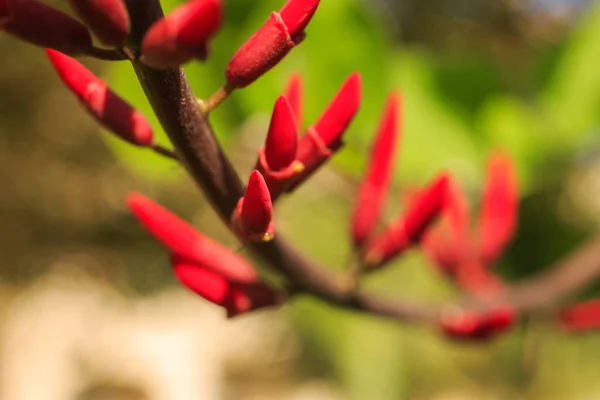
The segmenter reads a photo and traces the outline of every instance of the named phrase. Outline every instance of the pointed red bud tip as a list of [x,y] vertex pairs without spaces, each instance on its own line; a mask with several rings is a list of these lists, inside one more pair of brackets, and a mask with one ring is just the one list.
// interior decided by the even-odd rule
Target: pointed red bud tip
[[208,51],[208,42],[216,33],[222,23],[222,6],[220,0],[191,0],[181,5],[168,15],[151,26],[144,38],[142,44],[142,61],[153,68],[164,69],[177,66],[185,63],[193,58],[206,59]]
[[244,197],[240,201],[232,217],[234,226],[239,232],[244,237],[248,240],[269,241],[274,237],[274,225],[272,211],[272,203],[270,193],[264,178],[256,169],[251,173]]
[[458,340],[469,341],[484,341],[490,339],[512,327],[516,321],[517,316],[513,308],[505,307],[483,312],[468,312],[454,313],[442,317],[440,324],[442,332],[448,336]]
[[70,0],[71,6],[74,10],[104,44],[110,46],[120,46],[126,41],[129,35],[130,21],[128,12],[123,0]]
[[5,22],[3,30],[25,41],[41,47],[51,48],[72,55],[82,55],[92,47],[91,37],[86,27],[75,19],[37,0],[23,0],[9,1],[11,14],[10,19]]
[[355,246],[360,247],[372,232],[378,222],[392,176],[398,137],[398,114],[400,99],[396,94],[392,93],[389,97],[379,127],[372,150],[366,175],[360,187],[352,218],[352,236]]
[[76,60],[57,51],[47,49],[46,52],[53,66],[61,79],[73,93],[77,96],[88,111],[99,123],[122,139],[132,144],[142,146],[150,146],[153,142],[153,132],[151,126],[142,114],[110,90],[106,84]]
[[489,158],[487,169],[487,178],[480,218],[480,254],[484,264],[493,264],[503,251],[512,238],[516,227],[518,208],[516,176],[511,158],[507,154],[496,153]]
[[164,208],[139,194],[130,194],[127,199],[127,204],[142,225],[162,244],[173,253],[195,264],[220,275],[231,281],[251,283],[258,281],[258,275],[253,266],[240,256],[198,232],[191,226]]
[[315,125],[315,129],[327,147],[331,148],[335,143],[340,141],[343,134],[359,109],[361,98],[361,78],[359,73],[353,73],[345,82],[321,116]]
[[405,214],[405,233],[409,240],[413,242],[418,242],[426,230],[435,220],[442,211],[448,188],[449,180],[448,175],[444,173],[440,175],[426,188],[419,194],[411,204]]
[[285,169],[294,161],[296,157],[298,136],[297,123],[290,105],[285,97],[281,96],[276,100],[265,145],[265,155],[267,163],[270,169],[274,171],[280,171]]
[[558,315],[558,321],[568,332],[583,332],[593,330],[600,328],[600,299],[593,299],[566,307],[561,310]]
[[321,0],[288,0],[286,4],[281,8],[280,13],[281,17],[285,24],[290,34],[293,38],[303,33],[304,30],[312,18]]
[[247,284],[232,282],[217,273],[213,272],[193,263],[186,259],[175,255],[170,259],[176,276],[182,284],[202,297],[216,305],[226,309],[228,317],[232,317],[258,309],[275,305],[280,304],[283,299],[282,294],[272,289],[261,282],[256,282]]
[[293,112],[298,125],[298,130],[302,126],[303,108],[303,94],[302,79],[299,74],[293,74],[288,83],[284,95],[288,101]]

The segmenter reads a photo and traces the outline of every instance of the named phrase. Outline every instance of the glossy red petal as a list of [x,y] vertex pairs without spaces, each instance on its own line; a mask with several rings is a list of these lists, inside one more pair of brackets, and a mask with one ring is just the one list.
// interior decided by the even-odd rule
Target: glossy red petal
[[280,171],[286,169],[296,159],[298,136],[297,123],[292,109],[285,96],[280,96],[275,103],[270,125],[265,144],[265,155],[267,163],[270,169],[274,171]]
[[206,269],[216,273],[232,281],[251,283],[257,281],[258,275],[253,266],[242,257],[220,244],[201,234],[188,224],[164,208],[139,194],[131,194],[127,200],[128,205],[143,226],[162,244],[174,254]]
[[103,81],[98,78],[76,60],[57,51],[46,49],[47,54],[53,66],[61,79],[66,85],[78,98],[92,116],[106,128],[121,138],[133,144],[141,146],[147,146],[153,144],[153,132],[151,126],[142,114],[110,90]]
[[360,247],[372,232],[378,222],[393,172],[397,144],[399,136],[399,115],[400,99],[397,94],[392,93],[389,97],[378,130],[371,153],[366,174],[359,188],[357,200],[354,207],[351,226],[351,234],[354,245]]
[[3,25],[3,30],[23,40],[38,46],[50,48],[72,55],[81,55],[91,48],[92,42],[90,34],[85,26],[73,18],[37,0],[19,0],[10,2],[11,18]]
[[294,37],[303,32],[306,27],[312,18],[321,0],[288,0],[286,4],[280,9],[280,14],[291,36]]
[[300,74],[293,74],[288,82],[284,95],[288,101],[293,112],[298,125],[298,129],[300,129],[302,125],[303,117],[303,90],[302,79]]
[[222,19],[222,6],[220,0],[191,0],[174,9],[171,13],[158,21],[150,27],[142,42],[142,61],[152,67],[161,69],[177,66],[186,62],[193,58],[206,59],[208,50],[208,42],[216,33],[221,25]]
[[326,146],[330,148],[337,142],[341,140],[341,137],[355,116],[360,106],[361,98],[361,79],[359,73],[353,73],[344,83],[314,126],[315,130],[322,139]]
[[129,36],[130,22],[128,11],[123,0],[70,0],[70,4],[75,11],[105,45],[114,46],[118,46],[123,45]]
[[508,155],[497,153],[489,158],[487,170],[487,180],[483,200],[480,218],[479,240],[480,246],[480,256],[485,265],[491,265],[496,261],[512,238],[515,232],[518,214],[518,198],[516,176],[512,162]]

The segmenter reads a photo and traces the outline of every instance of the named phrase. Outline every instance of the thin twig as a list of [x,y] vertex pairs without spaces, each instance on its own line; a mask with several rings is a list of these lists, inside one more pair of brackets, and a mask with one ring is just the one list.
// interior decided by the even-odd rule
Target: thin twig
[[158,144],[155,144],[151,147],[154,152],[158,154],[179,162],[179,158],[175,152],[162,146]]
[[110,61],[123,61],[129,59],[125,55],[113,49],[104,49],[96,47],[91,47],[86,54],[91,57],[101,60]]

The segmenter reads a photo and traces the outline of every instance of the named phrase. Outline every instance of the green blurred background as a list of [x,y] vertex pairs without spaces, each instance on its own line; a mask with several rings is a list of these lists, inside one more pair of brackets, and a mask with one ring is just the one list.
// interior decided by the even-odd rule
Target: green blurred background
[[[207,382],[219,381],[219,390],[203,399],[600,399],[600,335],[568,336],[546,321],[526,321],[508,334],[489,344],[460,344],[449,341],[430,328],[400,325],[335,309],[308,298],[276,310],[225,323],[219,311],[178,289],[163,252],[137,225],[123,205],[124,195],[136,189],[194,222],[204,232],[239,248],[183,171],[175,163],[116,141],[101,132],[59,82],[42,51],[2,34],[0,38],[0,88],[0,261],[3,337],[0,348],[0,395],[7,400],[36,399],[10,387],[42,386],[33,372],[60,359],[80,366],[82,357],[91,365],[108,365],[114,372],[98,376],[97,367],[71,380],[75,399],[163,399],[142,382],[117,372],[133,362],[99,357],[92,349],[112,349],[117,354],[127,354],[128,342],[118,336],[127,320],[144,336],[154,328],[135,310],[144,309],[146,317],[185,332],[197,332],[186,324],[196,318],[215,335],[193,335],[180,343],[202,342],[210,349],[223,337],[218,329],[232,329],[233,342],[245,343],[246,324],[267,319],[252,331],[264,342],[241,347],[259,349],[242,361],[235,358]],[[493,149],[505,149],[515,158],[521,192],[518,235],[497,269],[506,279],[515,280],[533,275],[592,235],[600,221],[600,72],[600,7],[593,2],[560,0],[324,0],[307,31],[307,39],[279,65],[248,88],[235,93],[211,117],[215,130],[243,177],[248,174],[265,135],[272,106],[291,73],[300,72],[305,82],[305,127],[315,120],[348,74],[356,70],[362,74],[364,89],[363,106],[347,134],[347,145],[322,172],[277,207],[278,232],[333,270],[343,270],[349,254],[348,220],[354,194],[385,97],[392,88],[404,95],[403,131],[393,190],[388,202],[390,217],[399,211],[401,190],[424,183],[444,167],[464,182],[476,210],[484,176],[486,155]],[[223,83],[223,70],[234,51],[282,2],[278,0],[228,0],[224,27],[214,42],[209,63],[185,66],[196,95],[206,98]],[[417,251],[411,253],[365,283],[377,290],[414,299],[450,299],[458,293]],[[113,88],[151,117],[151,110],[128,63],[105,63],[85,59],[84,63],[108,80]],[[186,310],[206,309],[210,317],[191,314],[178,325],[169,321],[185,303]],[[580,299],[600,294],[592,282]],[[91,311],[103,313],[93,324],[85,318]],[[278,339],[267,340],[281,325],[286,327]],[[51,353],[52,343],[63,343],[67,349]],[[162,0],[166,11],[176,6],[177,0]],[[85,303],[90,307],[73,311],[68,306]],[[157,359],[160,365],[171,352],[167,349]],[[260,365],[265,353],[276,361]],[[74,329],[63,321],[78,321]],[[194,362],[210,363],[200,355]],[[48,353],[46,362],[35,356]],[[182,360],[179,368],[191,370]]]

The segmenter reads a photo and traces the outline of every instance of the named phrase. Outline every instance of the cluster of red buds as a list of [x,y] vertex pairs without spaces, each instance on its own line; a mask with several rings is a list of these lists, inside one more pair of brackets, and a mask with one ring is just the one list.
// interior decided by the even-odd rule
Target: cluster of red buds
[[[483,301],[504,291],[508,285],[492,269],[514,236],[518,210],[518,198],[515,172],[509,156],[497,152],[489,158],[486,184],[477,225],[472,228],[466,196],[459,183],[444,171],[406,198],[403,211],[385,226],[379,228],[391,184],[401,128],[401,97],[391,92],[384,108],[371,151],[366,173],[360,185],[351,219],[350,235],[356,256],[348,293],[350,300],[360,274],[379,270],[410,249],[420,247],[427,253],[432,262],[464,292]],[[204,61],[209,57],[211,40],[217,32],[223,19],[223,7],[220,0],[189,0],[154,22],[140,38],[131,37],[131,16],[124,0],[69,0],[77,19],[37,0],[0,0],[0,30],[43,48],[59,77],[93,117],[108,130],[127,142],[178,159],[177,155],[155,143],[152,127],[141,113],[108,88],[107,84],[72,57],[83,55],[112,60],[125,59],[151,70],[173,69],[193,59]],[[256,246],[272,241],[275,236],[274,203],[281,196],[293,192],[344,145],[343,136],[358,110],[361,102],[361,77],[354,72],[346,80],[316,122],[303,129],[303,92],[301,76],[294,74],[282,95],[275,102],[264,146],[260,148],[244,194],[227,214],[229,227],[243,243]],[[282,303],[288,298],[286,292],[263,281],[252,264],[237,253],[203,235],[175,215],[141,195],[132,193],[126,202],[142,225],[168,250],[174,273],[184,286],[224,309],[230,317]],[[273,12],[262,26],[234,53],[226,68],[224,85],[207,101],[198,100],[198,113],[204,116],[226,99],[231,92],[249,85],[281,61],[290,50],[304,40],[306,28],[319,6],[319,0],[288,0],[278,12]],[[465,340],[489,339],[515,325],[519,316],[516,308],[508,304],[480,310],[444,309],[437,322],[441,331],[450,337]],[[555,321],[569,331],[583,331],[600,328],[600,300],[591,300],[569,306],[554,314]],[[94,47],[92,36],[98,39],[106,48]]]

